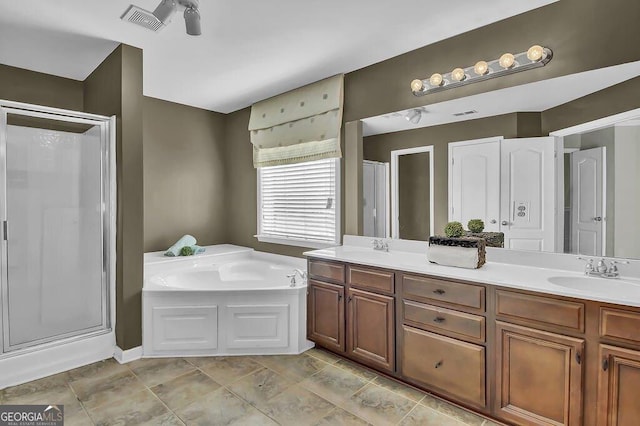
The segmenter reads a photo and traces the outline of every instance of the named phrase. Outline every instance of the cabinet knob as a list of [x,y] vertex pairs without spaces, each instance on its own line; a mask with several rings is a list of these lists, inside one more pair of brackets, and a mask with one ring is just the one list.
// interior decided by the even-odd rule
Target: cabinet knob
[[606,358],[604,358],[602,365],[603,371],[607,371],[609,366],[609,360],[607,356]]
[[441,323],[445,321],[445,318],[443,317],[435,317],[433,321],[437,323]]
[[441,289],[437,289],[432,292],[439,295],[441,295],[445,294],[445,290]]
[[443,361],[441,360],[437,362],[434,366],[436,369],[442,366],[443,365]]
[[579,351],[577,351],[575,355],[575,357],[577,364],[581,364],[581,352]]
[[352,296],[349,296],[347,300],[349,302],[353,301],[352,300]]
[[341,301],[343,297],[340,293],[338,296],[338,301]]

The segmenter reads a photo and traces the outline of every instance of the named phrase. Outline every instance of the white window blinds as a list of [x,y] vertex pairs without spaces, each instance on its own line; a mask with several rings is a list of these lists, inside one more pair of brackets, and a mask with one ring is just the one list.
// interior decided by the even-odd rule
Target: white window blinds
[[259,179],[258,231],[261,237],[267,237],[315,243],[336,243],[338,234],[336,205],[339,159],[325,159],[317,161],[270,167],[262,167],[258,169]]

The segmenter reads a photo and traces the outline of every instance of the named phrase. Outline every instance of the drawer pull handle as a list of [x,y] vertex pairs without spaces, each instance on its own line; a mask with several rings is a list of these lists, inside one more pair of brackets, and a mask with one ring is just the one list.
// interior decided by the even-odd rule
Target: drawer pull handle
[[604,371],[607,371],[609,366],[609,362],[608,357],[603,360],[602,367]]
[[432,292],[439,295],[441,295],[445,294],[445,290],[441,289],[437,289]]
[[577,351],[575,357],[577,364],[581,364],[581,352],[579,351]]
[[445,318],[443,317],[435,317],[433,321],[437,323],[443,323],[445,320]]
[[441,360],[437,362],[434,367],[437,369],[438,368],[442,366],[443,365],[443,361]]

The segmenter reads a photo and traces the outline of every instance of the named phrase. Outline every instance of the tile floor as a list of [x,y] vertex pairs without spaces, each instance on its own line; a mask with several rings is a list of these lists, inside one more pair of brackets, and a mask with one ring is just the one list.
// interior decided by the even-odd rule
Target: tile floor
[[388,425],[487,426],[495,424],[476,415],[378,375],[325,351],[313,349],[304,354],[295,356],[267,356],[145,359],[122,365],[112,359],[0,391],[0,404],[64,404],[66,425],[297,425]]

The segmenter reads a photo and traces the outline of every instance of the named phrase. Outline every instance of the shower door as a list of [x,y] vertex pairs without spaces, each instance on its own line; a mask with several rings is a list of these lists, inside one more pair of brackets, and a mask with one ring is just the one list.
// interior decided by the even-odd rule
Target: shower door
[[106,208],[109,204],[108,122],[104,121],[11,108],[0,108],[0,214],[2,221],[2,315],[3,347],[5,352],[81,335],[98,333],[109,329],[107,235],[109,221]]

